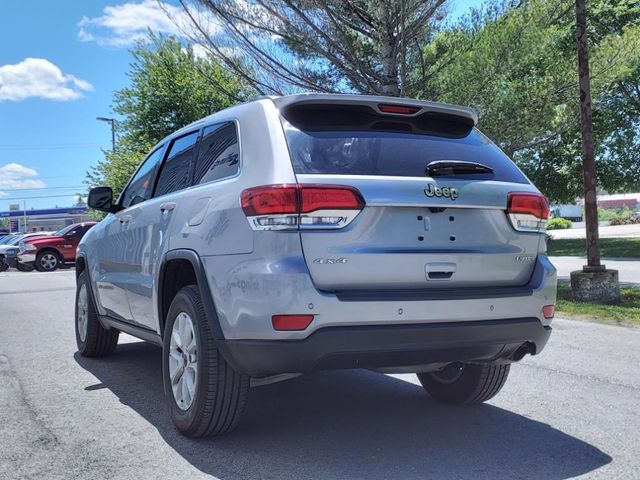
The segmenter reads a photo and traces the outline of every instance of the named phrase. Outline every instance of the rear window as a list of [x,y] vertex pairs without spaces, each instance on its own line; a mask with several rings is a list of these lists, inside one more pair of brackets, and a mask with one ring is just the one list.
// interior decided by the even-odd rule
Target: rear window
[[430,115],[427,123],[424,119],[404,119],[400,116],[383,116],[360,112],[355,116],[352,110],[345,110],[342,115],[333,109],[329,112],[296,109],[292,114],[283,113],[282,121],[294,169],[297,174],[321,174],[425,177],[428,164],[435,161],[464,161],[478,162],[492,169],[493,173],[457,174],[450,178],[463,179],[490,180],[520,183],[528,183],[527,178],[502,151],[478,130],[467,125],[455,123],[451,118],[438,118]]

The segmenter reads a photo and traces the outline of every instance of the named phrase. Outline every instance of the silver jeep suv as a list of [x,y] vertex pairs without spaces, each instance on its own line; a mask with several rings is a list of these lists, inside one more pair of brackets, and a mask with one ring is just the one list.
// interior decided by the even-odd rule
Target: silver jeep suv
[[196,437],[227,432],[237,424],[246,402],[251,380],[258,382],[324,369],[367,368],[385,372],[415,372],[429,395],[448,403],[475,404],[493,397],[505,383],[511,362],[542,351],[550,335],[556,294],[556,273],[547,256],[544,233],[549,212],[547,201],[507,156],[475,128],[476,113],[463,107],[405,99],[366,96],[305,94],[273,98],[263,98],[221,111],[180,130],[158,143],[138,169],[116,202],[109,187],[92,188],[88,204],[109,214],[82,239],[77,256],[76,338],[82,356],[104,356],[114,352],[120,331],[162,346],[164,393],[175,425],[186,435]]

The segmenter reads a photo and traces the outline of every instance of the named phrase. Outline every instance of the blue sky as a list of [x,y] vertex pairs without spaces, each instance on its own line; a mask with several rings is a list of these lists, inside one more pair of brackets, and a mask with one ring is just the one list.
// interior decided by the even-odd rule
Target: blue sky
[[[135,40],[145,35],[147,27],[166,33],[176,33],[175,27],[158,7],[156,0],[115,0],[69,1],[21,0],[17,2],[3,2],[0,11],[3,26],[0,30],[0,150],[0,211],[9,210],[9,204],[26,202],[27,209],[72,205],[75,192],[86,190],[82,185],[87,170],[103,157],[101,148],[110,149],[110,128],[108,124],[96,121],[95,116],[110,116],[111,93],[127,85],[127,72],[131,58],[128,50]],[[452,0],[453,16],[458,16],[480,2],[475,0]]]

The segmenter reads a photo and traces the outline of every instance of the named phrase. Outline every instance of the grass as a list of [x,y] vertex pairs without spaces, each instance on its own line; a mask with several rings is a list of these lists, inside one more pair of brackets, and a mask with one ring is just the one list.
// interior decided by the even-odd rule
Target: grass
[[[601,256],[606,257],[633,257],[640,258],[640,237],[626,237],[624,238],[608,238],[600,239],[600,244]],[[548,247],[548,251],[549,255],[558,256],[586,256],[586,245],[584,239],[552,239]]]
[[640,327],[640,288],[621,288],[621,303],[618,305],[609,305],[591,304],[574,302],[571,297],[571,289],[570,285],[564,284],[559,284],[556,308],[556,315],[561,318],[573,318],[599,321],[605,323]]

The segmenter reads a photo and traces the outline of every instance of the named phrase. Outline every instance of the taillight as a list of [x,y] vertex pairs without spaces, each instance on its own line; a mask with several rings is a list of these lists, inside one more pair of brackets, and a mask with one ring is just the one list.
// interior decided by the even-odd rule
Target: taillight
[[251,188],[243,191],[241,195],[241,202],[242,208],[252,227],[256,230],[273,230],[323,228],[341,228],[349,224],[366,205],[358,189],[347,186],[323,185],[308,184],[304,185],[284,185],[269,185]]
[[545,319],[550,319],[554,317],[555,311],[555,305],[545,305],[542,309],[542,313]]
[[514,228],[519,231],[538,232],[544,232],[546,229],[547,220],[549,216],[549,205],[547,200],[541,193],[525,192],[512,192],[508,194],[507,212]]

